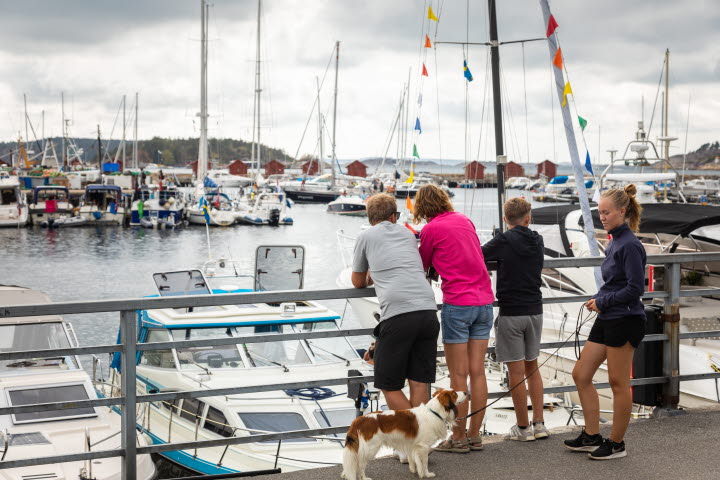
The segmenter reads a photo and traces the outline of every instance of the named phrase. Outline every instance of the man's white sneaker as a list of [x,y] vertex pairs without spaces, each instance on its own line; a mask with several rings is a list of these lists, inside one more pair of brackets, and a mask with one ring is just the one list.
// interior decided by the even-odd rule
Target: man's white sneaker
[[533,433],[535,439],[547,439],[550,435],[548,430],[545,426],[544,422],[533,422]]
[[518,426],[519,425],[514,425],[511,429],[509,433],[505,438],[510,440],[521,441],[534,441],[535,438],[532,427],[529,426],[523,429]]

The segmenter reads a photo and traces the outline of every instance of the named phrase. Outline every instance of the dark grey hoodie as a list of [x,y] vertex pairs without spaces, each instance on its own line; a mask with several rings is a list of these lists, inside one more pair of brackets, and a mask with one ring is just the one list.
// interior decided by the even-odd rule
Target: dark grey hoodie
[[543,314],[541,287],[541,275],[544,257],[544,245],[542,236],[526,227],[522,226],[517,226],[497,235],[481,247],[486,261],[498,261],[498,270],[496,286],[496,295],[500,308],[500,315],[506,316],[529,315]]

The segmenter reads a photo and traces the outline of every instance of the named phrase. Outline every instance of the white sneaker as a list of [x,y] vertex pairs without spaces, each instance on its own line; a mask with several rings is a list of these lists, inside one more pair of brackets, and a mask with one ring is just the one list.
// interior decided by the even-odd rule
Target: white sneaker
[[509,434],[505,438],[510,440],[521,441],[533,441],[536,439],[533,432],[531,425],[524,429],[521,429],[516,423],[510,430]]
[[548,430],[545,426],[544,422],[533,422],[533,433],[535,439],[544,439],[549,438],[550,434]]

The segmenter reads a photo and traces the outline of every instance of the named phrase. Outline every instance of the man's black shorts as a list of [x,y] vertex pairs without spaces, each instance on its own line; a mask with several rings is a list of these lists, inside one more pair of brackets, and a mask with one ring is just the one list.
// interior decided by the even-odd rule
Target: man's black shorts
[[435,381],[437,346],[437,341],[440,327],[436,310],[423,310],[400,314],[380,322],[375,328],[373,334],[376,339],[374,358],[374,386],[379,389],[390,391],[401,390],[405,385],[405,379],[423,383],[431,383]]
[[646,317],[639,315],[610,319],[596,319],[588,337],[588,341],[612,347],[623,347],[628,341],[635,349],[639,346],[645,334],[645,329]]

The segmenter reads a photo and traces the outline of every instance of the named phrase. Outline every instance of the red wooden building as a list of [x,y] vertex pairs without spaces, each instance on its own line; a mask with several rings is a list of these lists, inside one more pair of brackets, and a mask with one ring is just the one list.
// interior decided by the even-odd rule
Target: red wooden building
[[241,160],[234,160],[228,165],[228,170],[230,174],[235,175],[242,176],[247,174],[248,170],[248,165]]
[[481,163],[477,161],[473,161],[465,166],[465,178],[469,180],[480,180],[484,179],[485,166]]
[[367,177],[367,166],[363,163],[358,160],[352,162],[346,166],[347,174],[351,176],[360,177]]
[[302,164],[301,169],[302,167],[302,172],[307,175],[316,175],[319,170],[319,160],[310,160]]
[[[192,168],[194,175],[198,176],[197,175],[197,171],[198,161],[196,160],[189,164],[190,168]],[[212,163],[209,159],[208,161],[208,170],[211,169],[212,169]]]
[[537,165],[537,175],[539,176],[543,175],[549,179],[556,177],[557,168],[556,164],[549,160],[545,160]]
[[264,170],[265,172],[265,176],[276,174],[284,174],[285,169],[285,165],[283,163],[276,160],[271,160],[265,164]]
[[524,177],[525,175],[523,167],[516,162],[510,161],[505,165],[504,170],[504,174],[506,179],[512,177]]

